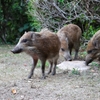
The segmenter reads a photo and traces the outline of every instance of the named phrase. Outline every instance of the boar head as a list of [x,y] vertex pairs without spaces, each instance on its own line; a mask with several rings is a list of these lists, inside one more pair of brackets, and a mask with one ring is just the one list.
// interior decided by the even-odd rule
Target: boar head
[[85,61],[86,61],[86,65],[87,65],[93,61],[95,59],[99,57],[100,57],[100,42],[97,38],[97,40],[92,40],[92,39],[88,42],[87,49],[87,55]]
[[11,50],[11,52],[16,53],[26,52],[30,49],[36,48],[33,46],[33,42],[38,35],[39,37],[39,34],[34,33],[36,32],[28,31],[30,32],[25,32],[21,38],[20,38],[18,43],[17,44],[14,48],[14,49]]
[[64,56],[65,60],[70,61],[72,60],[71,57],[68,44],[68,38],[60,38],[61,43],[60,54],[62,54]]

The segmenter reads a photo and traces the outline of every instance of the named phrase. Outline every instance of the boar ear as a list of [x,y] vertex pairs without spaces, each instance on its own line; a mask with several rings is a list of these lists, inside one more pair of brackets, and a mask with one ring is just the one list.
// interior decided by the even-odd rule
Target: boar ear
[[36,38],[41,36],[41,35],[34,32],[31,34],[31,38],[33,39],[37,39]]
[[100,48],[100,45],[98,40],[94,40],[96,41],[93,41],[93,46],[94,44],[95,48],[98,48],[96,49]]
[[26,30],[25,33],[27,33]]

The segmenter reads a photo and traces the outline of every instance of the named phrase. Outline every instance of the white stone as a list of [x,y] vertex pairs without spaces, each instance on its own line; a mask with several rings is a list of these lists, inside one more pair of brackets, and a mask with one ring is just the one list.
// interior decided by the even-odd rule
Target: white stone
[[76,69],[74,70],[84,71],[89,69],[90,67],[91,66],[86,66],[85,63],[85,61],[64,61],[56,66],[59,67],[57,68],[64,70],[71,70]]

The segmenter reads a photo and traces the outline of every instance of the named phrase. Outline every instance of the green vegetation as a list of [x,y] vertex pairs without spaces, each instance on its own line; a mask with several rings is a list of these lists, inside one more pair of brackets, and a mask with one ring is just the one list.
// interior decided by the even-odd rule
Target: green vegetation
[[[80,57],[83,58],[85,58],[87,54],[88,53],[84,50],[84,51],[78,53],[80,53]],[[84,48],[85,48],[85,47],[84,46]]]
[[[39,60],[37,64],[37,67],[41,67],[41,61]],[[45,66],[48,67],[49,67],[49,62],[47,60]]]
[[96,31],[100,29],[100,6],[100,2],[95,0],[90,1],[78,0],[56,0],[52,1],[38,0],[1,0],[0,3],[0,41],[4,41],[11,44],[16,43],[21,36],[25,31],[33,30],[34,31],[40,31],[42,27],[43,28],[46,27],[54,31],[56,31],[63,26],[67,24],[72,23],[76,24],[81,27],[83,34],[83,36],[85,40],[89,40],[93,35]]
[[96,62],[92,62],[92,64],[90,64],[94,67],[100,67],[100,65]]
[[25,12],[26,12],[27,8],[26,10],[26,5],[27,5],[25,1],[23,0],[1,0],[0,3],[0,38],[4,38],[1,40],[7,41],[9,43],[15,43],[17,42],[19,37],[22,35],[25,30],[29,30],[30,26],[30,24],[28,20],[28,18]]
[[73,69],[71,72],[71,74],[80,75],[80,74],[79,70],[78,70],[74,68]]
[[85,39],[89,40],[99,29],[100,31],[100,27],[98,27],[96,28],[91,25],[90,25],[88,29],[85,31],[83,35]]

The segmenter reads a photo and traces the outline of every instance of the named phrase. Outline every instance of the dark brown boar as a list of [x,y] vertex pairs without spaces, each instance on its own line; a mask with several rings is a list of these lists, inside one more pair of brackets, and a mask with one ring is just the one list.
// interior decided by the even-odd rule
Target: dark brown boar
[[71,55],[72,50],[74,47],[75,51],[75,54],[74,59],[76,59],[78,55],[79,48],[80,44],[80,40],[82,33],[80,27],[76,26],[78,25],[73,24],[69,24],[65,26],[60,29],[57,33],[58,36],[61,42],[61,46],[60,53],[64,56],[65,60],[70,60],[68,61],[72,60]]
[[55,75],[56,73],[56,66],[59,55],[60,45],[60,41],[57,35],[47,29],[45,29],[41,30],[42,31],[36,33],[34,32],[25,32],[25,33],[20,39],[18,43],[12,51],[14,53],[18,53],[25,52],[32,57],[33,61],[33,63],[32,68],[30,73],[29,78],[31,78],[33,74],[35,68],[38,60],[39,58],[41,61],[42,65],[41,70],[42,68],[42,77],[45,78],[45,64],[46,60],[48,60],[50,64],[50,68],[48,74],[52,72],[52,75]]
[[94,59],[98,58],[99,62],[100,60],[100,30],[98,31],[97,31],[89,41],[87,47],[87,55],[85,61],[86,61],[86,65],[87,65],[93,61]]

